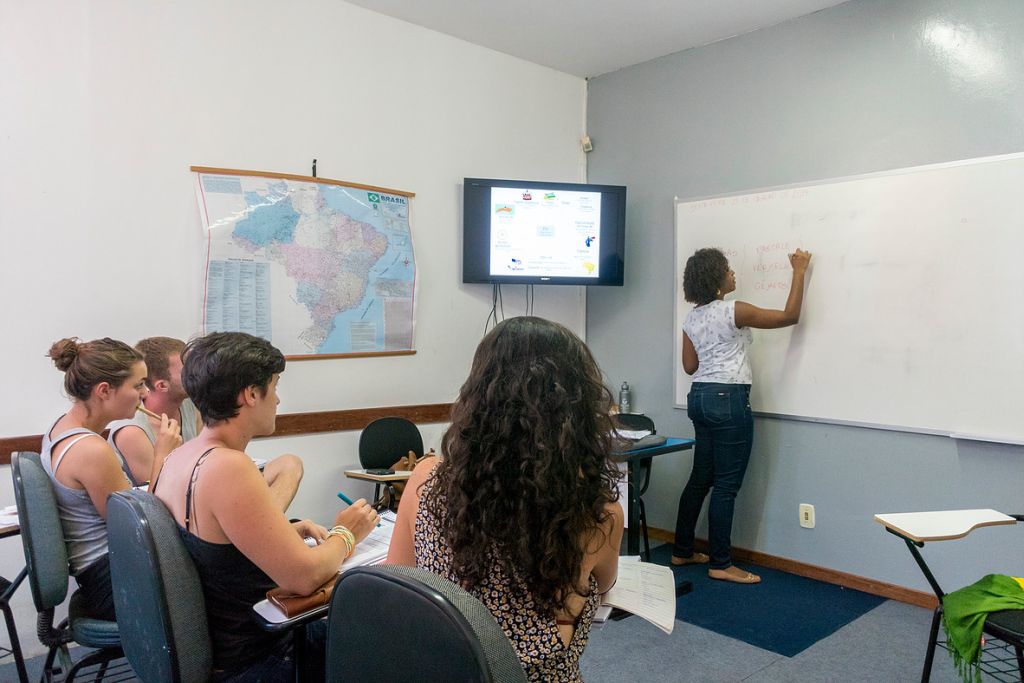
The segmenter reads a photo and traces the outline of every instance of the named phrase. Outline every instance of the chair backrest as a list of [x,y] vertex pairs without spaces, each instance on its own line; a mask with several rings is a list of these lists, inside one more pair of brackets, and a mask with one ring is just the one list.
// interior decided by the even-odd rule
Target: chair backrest
[[382,565],[374,567],[358,567],[341,574],[332,596],[328,619],[327,680],[385,680],[395,683],[426,681],[446,681],[514,683],[527,680],[513,646],[490,612],[479,600],[446,579],[424,570],[396,565]]
[[163,503],[150,493],[138,490],[126,490],[110,495],[107,508],[108,538],[114,603],[126,658],[142,681],[206,681],[212,674],[212,652],[202,589],[196,568],[180,537],[175,521]]
[[43,467],[38,452],[15,452],[12,456],[12,476],[28,579],[37,612],[43,612],[63,603],[67,595],[69,573],[67,552],[56,499],[49,476]]
[[641,431],[648,430],[653,434],[657,434],[653,420],[648,416],[641,414],[620,413],[612,416],[613,425],[618,429],[634,431]]
[[363,468],[388,468],[413,450],[419,458],[423,455],[423,444],[422,437],[417,426],[409,420],[399,417],[384,417],[373,421],[361,432],[359,443],[359,455],[360,463]]

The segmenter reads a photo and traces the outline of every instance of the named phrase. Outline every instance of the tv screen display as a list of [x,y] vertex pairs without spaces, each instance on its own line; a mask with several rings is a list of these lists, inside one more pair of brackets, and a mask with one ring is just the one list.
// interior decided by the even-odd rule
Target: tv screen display
[[466,178],[464,185],[463,241],[463,283],[600,285],[622,286],[623,282],[626,188],[622,186]]

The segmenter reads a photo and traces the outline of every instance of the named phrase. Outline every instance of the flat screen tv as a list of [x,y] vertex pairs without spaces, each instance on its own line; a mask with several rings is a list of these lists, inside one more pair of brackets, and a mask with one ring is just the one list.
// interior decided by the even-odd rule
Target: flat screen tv
[[624,186],[465,178],[463,224],[463,283],[507,284],[623,285],[624,261],[626,190]]

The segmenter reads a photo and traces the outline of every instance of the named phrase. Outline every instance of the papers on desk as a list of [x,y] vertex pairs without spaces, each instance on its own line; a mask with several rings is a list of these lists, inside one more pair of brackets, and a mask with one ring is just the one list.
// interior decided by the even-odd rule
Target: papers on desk
[[380,526],[375,528],[371,533],[357,545],[352,556],[345,560],[340,569],[343,572],[354,567],[377,564],[383,561],[387,556],[395,523],[382,516]]
[[19,520],[16,505],[11,505],[0,509],[0,526],[10,526],[19,524]]
[[631,441],[635,441],[652,434],[651,430],[636,430],[614,429],[615,435],[624,440]]
[[636,557],[623,556],[619,558],[618,577],[616,583],[603,598],[602,607],[616,607],[646,619],[666,633],[671,634],[675,624],[676,601],[674,579],[672,571],[669,567],[642,562]]
[[[384,513],[381,517],[381,525],[377,527],[364,539],[357,545],[352,556],[345,560],[339,570],[339,574],[354,567],[379,564],[386,559],[394,527],[394,513]],[[290,621],[288,617],[269,601],[264,599],[254,605],[253,610],[266,621],[271,624],[280,624]],[[326,611],[326,606],[318,609]]]

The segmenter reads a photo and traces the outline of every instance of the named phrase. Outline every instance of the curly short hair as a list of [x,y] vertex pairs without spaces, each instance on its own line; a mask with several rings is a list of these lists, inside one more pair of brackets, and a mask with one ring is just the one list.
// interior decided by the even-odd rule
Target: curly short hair
[[722,251],[716,248],[705,248],[698,250],[688,258],[684,268],[683,283],[683,290],[685,301],[699,305],[703,305],[715,300],[729,270],[728,260]]
[[440,521],[441,533],[453,551],[453,570],[467,588],[479,585],[495,562],[510,576],[520,576],[539,611],[553,614],[562,609],[571,593],[589,594],[589,585],[579,585],[584,552],[583,543],[608,520],[607,503],[617,500],[618,472],[609,459],[611,426],[607,413],[612,399],[593,356],[580,339],[561,325],[535,317],[517,317],[500,322],[479,344],[467,379],[454,406],[451,425],[442,438],[443,459],[436,472],[438,496],[428,496],[423,503]]
[[274,374],[284,372],[285,362],[282,353],[267,340],[243,332],[216,332],[189,341],[182,353],[182,383],[186,392],[199,411],[207,427],[239,415],[238,395],[245,387],[256,386],[264,394]]

